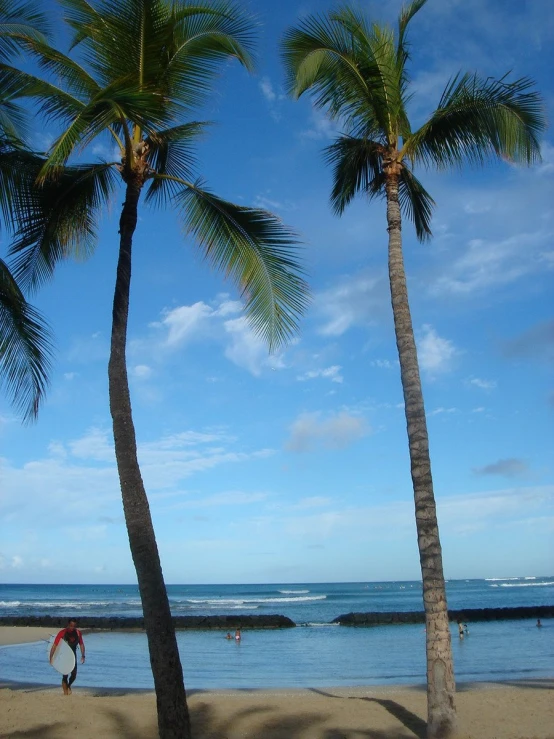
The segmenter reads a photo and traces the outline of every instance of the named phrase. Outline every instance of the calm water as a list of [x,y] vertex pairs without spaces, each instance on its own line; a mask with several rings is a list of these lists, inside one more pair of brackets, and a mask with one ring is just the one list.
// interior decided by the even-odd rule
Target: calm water
[[[189,689],[350,686],[356,685],[416,683],[425,681],[425,633],[422,625],[352,628],[333,626],[328,622],[344,612],[378,610],[422,610],[421,586],[418,582],[385,583],[206,586],[170,586],[168,590],[174,614],[284,614],[303,627],[281,631],[245,630],[241,644],[227,641],[221,632],[177,632],[186,684]],[[554,675],[554,621],[545,619],[540,630],[533,621],[481,622],[470,625],[470,634],[460,642],[455,628],[452,632],[457,680],[494,680],[530,677],[550,677]],[[136,586],[0,586],[0,615],[60,615],[60,627],[68,615],[141,615]],[[92,687],[118,687],[153,688],[144,634],[107,633],[86,635],[87,663],[79,669],[78,685]],[[452,581],[446,584],[450,608],[468,608],[554,604],[554,578]],[[57,684],[57,675],[47,663],[45,642],[0,649],[0,680]]]

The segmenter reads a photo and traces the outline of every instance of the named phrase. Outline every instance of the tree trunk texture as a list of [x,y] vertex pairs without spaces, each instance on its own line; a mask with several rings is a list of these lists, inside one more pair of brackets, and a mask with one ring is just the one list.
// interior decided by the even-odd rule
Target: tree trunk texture
[[387,174],[386,186],[389,245],[389,275],[396,339],[404,398],[415,506],[416,524],[422,574],[426,632],[428,719],[428,739],[451,739],[457,735],[457,723],[455,705],[455,685],[442,558],[431,471],[428,436],[417,354],[409,305],[402,249],[401,226],[401,215],[398,197],[399,174]]
[[158,724],[160,739],[190,739],[191,731],[181,663],[148,502],[137,458],[136,439],[131,406],[126,363],[126,343],[130,288],[132,240],[137,221],[137,208],[143,182],[127,181],[126,197],[120,220],[120,246],[113,306],[113,318],[109,367],[109,394],[114,436],[115,451],[131,552],[137,575],[157,701]]

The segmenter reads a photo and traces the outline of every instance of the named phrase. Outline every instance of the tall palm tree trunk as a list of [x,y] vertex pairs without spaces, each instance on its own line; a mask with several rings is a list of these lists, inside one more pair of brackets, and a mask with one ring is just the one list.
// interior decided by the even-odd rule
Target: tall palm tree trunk
[[398,164],[396,170],[386,175],[387,217],[389,239],[389,275],[396,339],[404,398],[415,505],[416,522],[423,586],[423,593],[426,622],[427,689],[428,701],[428,739],[449,739],[456,736],[455,685],[442,558],[431,471],[428,435],[415,341],[409,305],[402,249],[401,226],[401,214],[398,197],[399,177]]
[[116,457],[121,487],[124,511],[132,556],[136,570],[141,598],[157,701],[158,724],[160,739],[191,739],[190,724],[181,663],[148,502],[139,468],[126,365],[126,342],[131,272],[132,237],[137,224],[137,207],[143,183],[137,178],[127,182],[126,197],[120,220],[120,246],[113,306],[113,318],[109,367],[109,391]]

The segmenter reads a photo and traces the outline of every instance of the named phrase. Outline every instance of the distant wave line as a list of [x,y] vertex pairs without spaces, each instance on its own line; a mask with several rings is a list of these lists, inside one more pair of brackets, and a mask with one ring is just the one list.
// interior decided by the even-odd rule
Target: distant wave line
[[554,586],[554,581],[552,582],[541,582],[535,583],[537,582],[513,583],[502,583],[499,585],[493,585],[490,587],[533,587],[550,586]]
[[239,604],[239,605],[251,603],[261,604],[266,603],[292,603],[324,600],[328,597],[325,595],[319,595],[315,596],[307,596],[287,598],[273,597],[275,598],[255,598],[233,599],[187,599],[183,601],[177,601],[181,603],[206,604],[228,607],[227,606],[231,604]]
[[279,593],[284,594],[305,594],[310,592],[310,590],[306,589],[304,590],[278,590]]

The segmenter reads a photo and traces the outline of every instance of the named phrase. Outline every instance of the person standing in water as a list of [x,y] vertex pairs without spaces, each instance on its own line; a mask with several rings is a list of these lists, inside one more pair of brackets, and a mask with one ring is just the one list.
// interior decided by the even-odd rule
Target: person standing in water
[[238,643],[241,639],[241,632],[240,628],[237,628],[235,632],[235,639]]
[[63,675],[62,680],[62,688],[64,695],[71,695],[71,686],[75,681],[77,674],[77,656],[76,654],[77,646],[79,646],[81,655],[81,664],[85,663],[85,648],[82,636],[81,631],[77,629],[77,623],[75,619],[69,619],[66,627],[59,632],[55,638],[50,651],[50,661],[52,660],[56,647],[62,639],[66,642],[75,654],[75,665],[70,675]]

